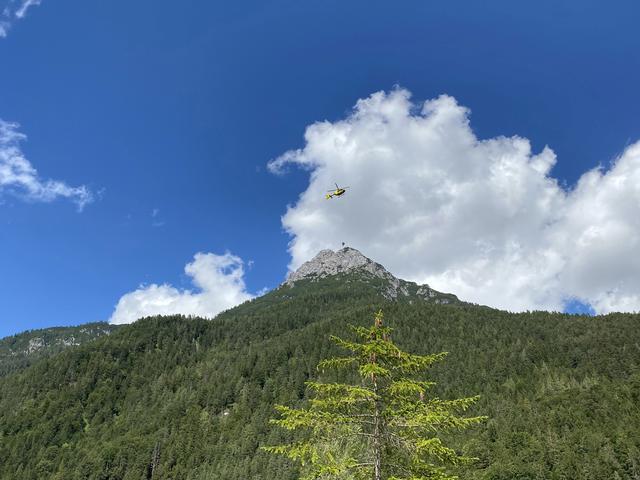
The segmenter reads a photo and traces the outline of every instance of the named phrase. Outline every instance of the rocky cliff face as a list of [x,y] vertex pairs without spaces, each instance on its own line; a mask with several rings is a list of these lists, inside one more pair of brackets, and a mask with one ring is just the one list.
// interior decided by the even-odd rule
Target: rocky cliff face
[[327,276],[356,271],[362,271],[367,272],[377,277],[387,279],[395,278],[381,265],[371,260],[355,249],[348,247],[335,251],[327,249],[320,251],[313,259],[305,263],[297,270],[291,273],[287,279],[286,283],[290,285],[303,278],[322,278]]
[[346,247],[336,251],[328,250],[322,250],[311,260],[305,263],[294,272],[290,273],[283,285],[292,286],[300,280],[318,280],[330,276],[355,273],[360,274],[365,278],[381,279],[383,283],[383,294],[386,298],[393,299],[404,297],[416,296],[426,300],[430,300],[436,303],[451,303],[459,300],[453,295],[443,294],[432,289],[427,285],[421,285],[396,278],[380,264],[373,261],[354,248]]

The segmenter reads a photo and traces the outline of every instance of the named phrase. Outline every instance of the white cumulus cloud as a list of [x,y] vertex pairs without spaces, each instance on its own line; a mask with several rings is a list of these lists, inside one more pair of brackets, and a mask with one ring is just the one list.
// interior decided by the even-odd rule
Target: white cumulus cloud
[[[566,191],[550,173],[557,159],[550,147],[534,153],[528,140],[519,136],[478,139],[470,127],[468,110],[446,95],[418,104],[411,101],[409,91],[398,88],[390,92],[379,92],[358,101],[350,115],[337,122],[318,122],[306,128],[304,148],[287,152],[269,164],[270,171],[282,174],[290,164],[310,170],[309,186],[281,220],[290,236],[291,270],[296,268],[323,248],[337,248],[343,240],[390,269],[396,275],[460,295],[462,299],[515,311],[531,309],[563,310],[566,301],[577,300],[591,304],[597,312],[640,311],[640,142],[627,148],[607,172],[599,168],[584,173],[575,188]],[[337,182],[351,187],[344,197],[325,201],[324,194]]]
[[1,11],[0,16],[0,38],[6,37],[13,23],[14,22],[25,17],[29,8],[40,4],[42,0],[5,0],[4,2],[0,2]]
[[220,312],[237,305],[254,297],[246,289],[244,281],[244,264],[242,259],[229,253],[218,255],[211,253],[196,253],[193,261],[185,266],[185,272],[191,279],[196,291],[179,289],[167,284],[142,286],[136,290],[128,293],[120,298],[109,321],[115,324],[131,323],[144,316],[180,314],[207,317],[213,317]]
[[29,201],[50,202],[59,198],[67,198],[75,203],[80,211],[85,205],[93,200],[92,192],[86,186],[73,187],[61,181],[46,179],[42,179],[36,170],[24,155],[20,147],[20,142],[26,139],[26,136],[18,131],[19,124],[7,122],[0,119],[0,197],[7,193]]

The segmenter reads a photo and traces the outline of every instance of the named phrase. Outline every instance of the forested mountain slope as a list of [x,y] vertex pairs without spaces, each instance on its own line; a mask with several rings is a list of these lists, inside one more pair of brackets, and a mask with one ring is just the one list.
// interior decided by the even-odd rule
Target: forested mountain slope
[[58,327],[32,330],[0,339],[0,377],[21,369],[25,368],[40,358],[58,353],[68,347],[80,345],[104,335],[108,335],[119,326],[102,322],[97,322],[74,327]]
[[283,433],[268,424],[275,403],[293,404],[304,400],[306,379],[317,377],[316,362],[338,352],[328,338],[330,334],[349,336],[347,324],[370,324],[375,310],[383,308],[395,342],[404,349],[418,353],[449,351],[448,358],[432,369],[432,379],[439,383],[434,393],[445,398],[479,394],[483,396],[473,412],[491,417],[485,425],[448,441],[480,459],[477,465],[459,473],[465,479],[640,479],[640,316],[620,314],[597,317],[582,317],[540,312],[513,314],[454,301],[447,304],[433,302],[433,297],[410,293],[392,299],[380,278],[349,271],[328,276],[304,278],[226,312],[212,320],[178,317],[148,318],[120,328],[111,334],[66,350],[0,380],[0,479],[237,479],[292,480],[297,478],[295,467],[258,449],[260,445],[281,443]]

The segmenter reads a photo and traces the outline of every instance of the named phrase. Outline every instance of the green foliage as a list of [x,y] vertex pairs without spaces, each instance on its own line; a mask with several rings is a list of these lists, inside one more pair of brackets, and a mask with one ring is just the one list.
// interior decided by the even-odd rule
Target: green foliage
[[0,339],[0,377],[26,368],[39,359],[59,353],[68,347],[80,345],[104,335],[108,335],[120,327],[116,325],[111,325],[104,322],[97,322],[74,327],[58,327],[27,331],[16,335]]
[[[119,328],[111,334],[57,353],[0,379],[0,480],[141,480],[295,480],[300,470],[285,458],[265,453],[259,447],[305,440],[296,431],[288,432],[268,423],[276,403],[296,408],[307,402],[306,381],[352,383],[353,375],[340,369],[318,372],[315,367],[322,359],[338,356],[341,350],[326,337],[343,333],[349,324],[368,326],[375,304],[394,322],[393,340],[406,351],[421,355],[448,350],[447,360],[431,365],[429,376],[437,385],[425,386],[433,398],[459,398],[469,391],[482,395],[468,415],[487,414],[490,420],[477,428],[442,435],[442,444],[459,446],[462,455],[480,458],[477,466],[453,468],[461,478],[473,480],[636,479],[640,471],[640,316],[627,314],[587,317],[541,312],[512,314],[472,305],[440,305],[409,298],[401,302],[387,301],[369,283],[337,277],[283,287],[210,320],[179,317],[149,318]],[[342,454],[351,455],[350,445],[335,435]]]
[[468,409],[478,398],[464,398],[446,401],[435,397],[427,398],[427,393],[436,383],[420,380],[424,371],[447,354],[416,355],[405,352],[390,340],[391,329],[382,325],[383,315],[379,310],[371,327],[352,327],[360,341],[349,341],[333,336],[331,340],[351,353],[345,357],[336,357],[320,361],[318,368],[356,369],[358,385],[345,383],[308,381],[307,386],[314,393],[307,406],[295,409],[279,405],[280,418],[271,422],[287,430],[307,429],[311,435],[305,440],[286,445],[264,448],[269,452],[283,454],[303,465],[304,479],[338,478],[406,480],[456,479],[436,464],[461,465],[470,463],[473,459],[444,446],[437,434],[447,431],[464,429],[481,422],[485,417],[459,417],[457,413]]

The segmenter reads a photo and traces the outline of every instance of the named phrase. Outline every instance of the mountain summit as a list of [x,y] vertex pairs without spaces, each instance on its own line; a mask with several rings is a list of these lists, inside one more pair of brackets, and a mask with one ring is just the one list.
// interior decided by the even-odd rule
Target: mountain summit
[[354,274],[366,280],[376,280],[377,284],[381,279],[382,295],[389,299],[396,299],[400,297],[411,297],[416,296],[426,300],[431,300],[435,303],[456,303],[460,301],[454,295],[441,293],[432,289],[427,285],[417,285],[416,283],[398,279],[380,264],[368,258],[355,248],[345,247],[336,251],[328,249],[322,250],[311,260],[306,262],[288,276],[284,284],[291,287],[301,280],[307,280],[316,281],[327,277]]
[[345,247],[335,252],[329,249],[322,250],[311,260],[306,262],[288,277],[286,283],[290,285],[303,278],[317,277],[322,278],[327,276],[356,271],[365,271],[377,277],[385,279],[394,279],[396,278],[381,265],[373,261],[354,248],[349,247]]

